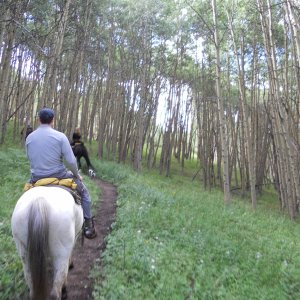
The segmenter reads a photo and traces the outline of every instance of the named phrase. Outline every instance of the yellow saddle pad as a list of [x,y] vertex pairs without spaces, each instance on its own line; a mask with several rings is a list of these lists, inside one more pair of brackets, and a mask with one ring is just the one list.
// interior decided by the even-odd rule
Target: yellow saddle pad
[[54,178],[44,178],[39,180],[34,183],[25,183],[24,190],[25,191],[29,190],[29,189],[37,186],[54,185],[59,185],[63,186],[68,187],[74,190],[77,188],[77,184],[75,182],[73,178],[66,178],[62,179]]

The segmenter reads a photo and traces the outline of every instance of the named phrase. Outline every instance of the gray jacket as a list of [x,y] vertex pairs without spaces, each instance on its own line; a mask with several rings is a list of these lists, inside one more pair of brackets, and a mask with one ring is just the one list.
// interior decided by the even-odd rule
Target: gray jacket
[[29,135],[26,140],[26,148],[27,156],[30,162],[31,180],[35,181],[41,178],[54,177],[58,177],[63,178],[67,171],[63,161],[65,161],[67,166],[75,176],[73,177],[79,178],[77,163],[68,139],[64,134],[54,129],[49,124],[41,124],[38,128]]

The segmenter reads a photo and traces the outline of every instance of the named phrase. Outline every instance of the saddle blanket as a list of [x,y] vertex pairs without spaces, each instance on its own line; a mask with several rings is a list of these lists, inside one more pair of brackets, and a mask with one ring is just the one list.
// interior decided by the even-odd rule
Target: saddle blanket
[[44,186],[55,185],[65,189],[71,193],[74,198],[74,199],[77,204],[81,204],[81,197],[77,191],[76,192],[77,185],[74,180],[73,178],[66,178],[62,179],[54,178],[44,178],[39,180],[34,183],[28,183],[30,182],[25,183],[24,190],[24,191],[28,191],[30,189],[34,187],[40,186]]

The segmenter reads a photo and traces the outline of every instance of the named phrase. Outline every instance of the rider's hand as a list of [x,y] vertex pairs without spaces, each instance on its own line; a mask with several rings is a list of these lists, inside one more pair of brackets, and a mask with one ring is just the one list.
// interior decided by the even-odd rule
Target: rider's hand
[[79,177],[78,177],[80,181],[83,181],[83,178],[80,174]]

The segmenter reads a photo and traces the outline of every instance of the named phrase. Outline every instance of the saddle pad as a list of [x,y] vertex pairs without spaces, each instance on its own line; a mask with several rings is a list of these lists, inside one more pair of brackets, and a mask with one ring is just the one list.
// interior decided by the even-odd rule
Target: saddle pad
[[25,183],[24,190],[25,191],[33,187],[40,186],[54,185],[63,186],[76,190],[77,186],[77,184],[75,183],[73,178],[66,178],[62,179],[54,178],[44,178],[39,180],[34,183],[28,183],[30,182]]

